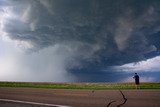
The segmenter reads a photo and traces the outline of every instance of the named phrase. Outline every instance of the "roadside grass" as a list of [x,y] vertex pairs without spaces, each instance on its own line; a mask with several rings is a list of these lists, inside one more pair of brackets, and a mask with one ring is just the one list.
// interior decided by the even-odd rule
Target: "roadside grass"
[[[32,82],[0,82],[0,87],[12,87],[19,88],[17,87],[21,88],[19,87],[28,88],[42,88],[59,89],[80,89],[97,90],[115,90],[122,89],[120,90],[125,89],[135,89],[135,84],[133,83],[48,83]],[[140,89],[160,89],[160,83],[141,83],[140,85]]]

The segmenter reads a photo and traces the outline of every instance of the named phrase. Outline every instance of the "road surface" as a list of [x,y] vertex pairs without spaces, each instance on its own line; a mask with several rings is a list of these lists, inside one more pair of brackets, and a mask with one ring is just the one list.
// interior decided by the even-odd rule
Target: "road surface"
[[31,88],[1,88],[0,86],[0,107],[160,107],[160,90],[73,90],[67,89],[69,90],[61,89],[51,89]]

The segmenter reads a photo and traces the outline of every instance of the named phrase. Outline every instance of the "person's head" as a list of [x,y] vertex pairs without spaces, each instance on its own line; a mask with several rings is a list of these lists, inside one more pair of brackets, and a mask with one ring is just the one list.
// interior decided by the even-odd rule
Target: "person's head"
[[137,75],[137,73],[134,74]]

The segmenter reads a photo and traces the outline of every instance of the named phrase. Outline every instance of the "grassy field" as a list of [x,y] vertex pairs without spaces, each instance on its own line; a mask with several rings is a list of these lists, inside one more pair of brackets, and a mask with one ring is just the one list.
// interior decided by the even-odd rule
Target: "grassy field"
[[[42,83],[26,82],[0,82],[0,87],[18,87],[35,88],[43,88],[60,89],[86,89],[103,90],[109,90],[118,89],[116,90],[121,89],[135,89],[135,87],[134,83]],[[140,85],[140,89],[160,89],[160,83],[141,83]]]

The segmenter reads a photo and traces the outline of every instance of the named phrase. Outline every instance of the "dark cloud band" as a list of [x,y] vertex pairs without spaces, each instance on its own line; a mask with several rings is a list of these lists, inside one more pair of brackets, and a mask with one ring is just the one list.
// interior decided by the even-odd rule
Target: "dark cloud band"
[[73,63],[78,63],[72,66],[67,65],[67,69],[81,69],[79,70],[87,69],[91,70],[97,68],[95,69],[100,69],[107,66],[120,65],[133,62],[144,60],[149,58],[154,57],[159,55],[160,45],[160,22],[159,18],[160,16],[159,9],[160,1],[158,0],[154,0],[150,1],[146,0],[92,0],[93,1],[87,0],[48,0],[19,0],[15,1],[14,0],[10,1],[6,1],[0,2],[0,6],[5,5],[0,9],[6,10],[1,13],[10,15],[11,14],[16,16],[4,16],[1,30],[7,34],[10,38],[14,40],[25,41],[29,43],[34,46],[30,50],[38,51],[46,47],[53,46],[57,44],[65,45],[65,52],[69,52],[73,54],[67,61],[68,64],[73,65]]

